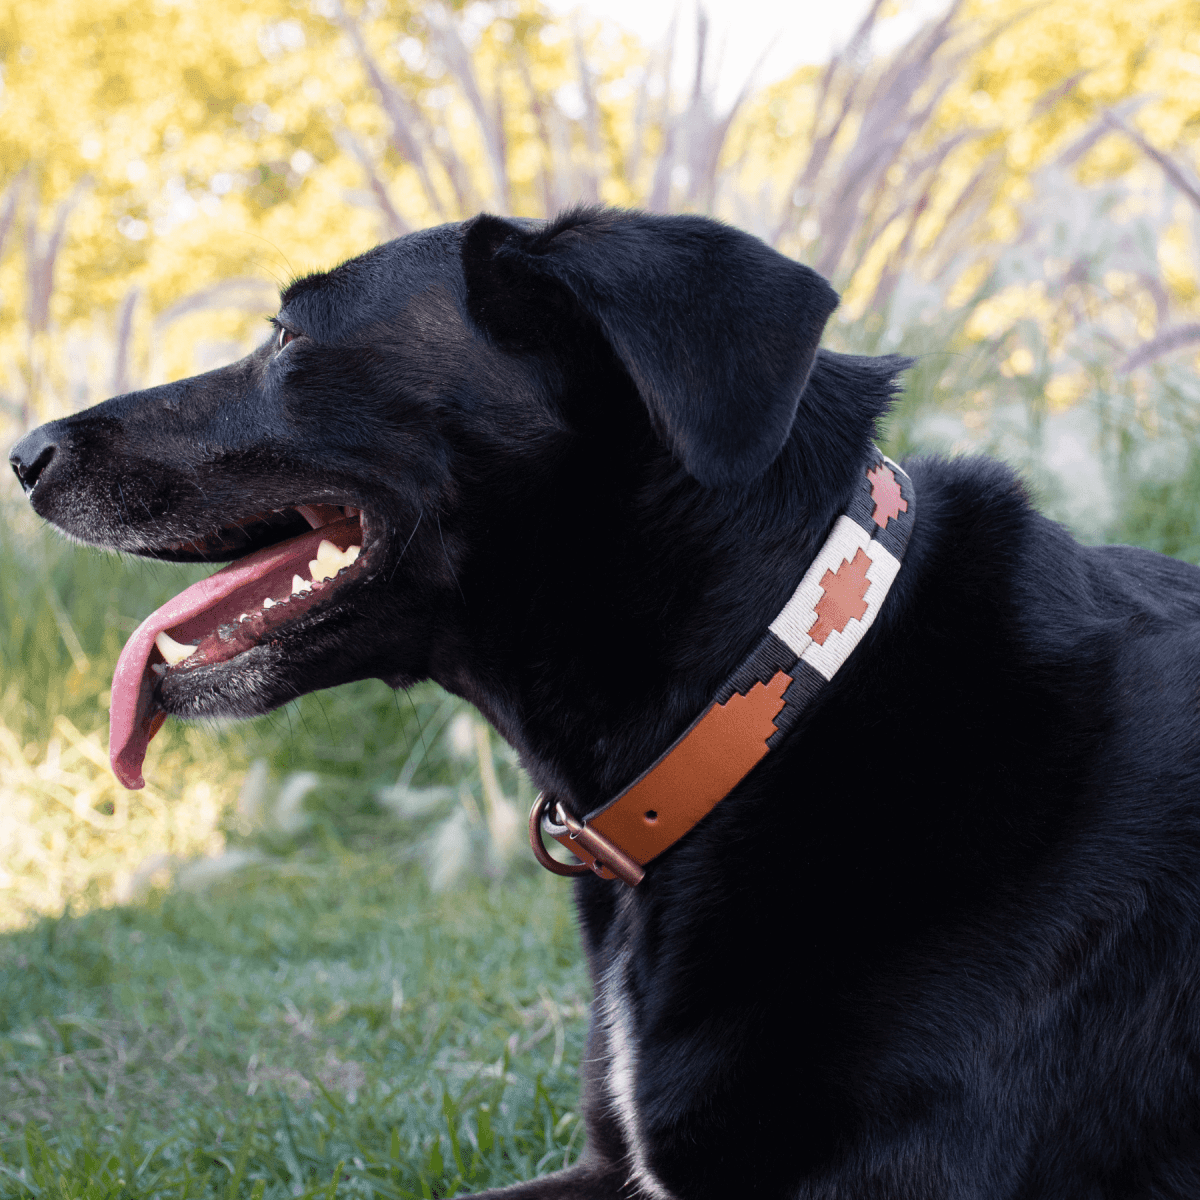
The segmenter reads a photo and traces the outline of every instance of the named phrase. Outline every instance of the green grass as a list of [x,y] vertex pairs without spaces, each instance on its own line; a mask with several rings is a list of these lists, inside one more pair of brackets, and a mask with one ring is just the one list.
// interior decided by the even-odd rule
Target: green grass
[[247,868],[218,878],[202,891],[158,893],[142,904],[47,920],[0,940],[0,1195],[69,1197],[442,1196],[514,1181],[573,1162],[582,1148],[575,1079],[589,996],[566,884],[543,874],[521,873],[499,884],[472,879],[456,892],[433,894],[418,869],[397,867],[387,854],[342,851]]

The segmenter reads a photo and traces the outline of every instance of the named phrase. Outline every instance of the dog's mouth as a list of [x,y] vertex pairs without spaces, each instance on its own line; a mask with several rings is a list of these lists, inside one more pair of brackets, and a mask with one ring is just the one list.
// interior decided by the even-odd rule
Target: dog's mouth
[[[232,659],[269,639],[274,632],[325,606],[347,587],[372,573],[368,519],[361,509],[328,505],[304,505],[288,511],[299,514],[310,527],[308,532],[255,550],[181,592],[144,620],[123,648],[114,673],[110,709],[110,758],[115,775],[131,790],[144,786],[141,767],[149,743],[167,715],[155,700],[160,680],[172,673],[197,671]],[[255,515],[194,542],[163,547],[157,558],[196,559],[230,543],[230,531],[252,526],[266,528],[268,519]]]

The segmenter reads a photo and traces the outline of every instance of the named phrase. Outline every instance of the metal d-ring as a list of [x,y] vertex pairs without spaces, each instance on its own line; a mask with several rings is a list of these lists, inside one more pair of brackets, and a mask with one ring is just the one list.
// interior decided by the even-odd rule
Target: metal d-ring
[[591,869],[585,862],[564,863],[554,858],[542,842],[542,821],[552,799],[544,792],[540,792],[534,802],[529,817],[529,832],[531,847],[538,862],[549,871],[559,876],[573,876],[590,873]]
[[[543,866],[559,875],[580,875],[590,870],[602,878],[617,877],[629,886],[636,886],[644,877],[645,872],[643,867],[600,833],[574,817],[558,803],[555,808],[555,814],[561,824],[556,829],[545,813],[550,801],[545,793],[540,793],[530,813],[530,839],[535,855]],[[563,864],[552,858],[541,841],[542,825],[553,837],[568,832],[571,842],[577,842],[582,849],[594,859],[591,863]]]

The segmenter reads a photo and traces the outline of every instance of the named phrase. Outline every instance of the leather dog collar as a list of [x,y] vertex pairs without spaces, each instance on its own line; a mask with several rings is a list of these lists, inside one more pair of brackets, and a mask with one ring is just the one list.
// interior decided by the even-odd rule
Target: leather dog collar
[[[915,517],[915,495],[910,477],[876,448],[864,467],[852,502],[838,520],[793,594],[750,655],[722,685],[709,708],[644,773],[620,793],[578,821],[545,792],[538,796],[529,818],[531,845],[541,865],[558,874],[594,873],[635,886],[644,875],[644,866],[684,836],[726,796],[781,741],[822,688],[849,657],[877,615],[901,565]],[[551,857],[542,842],[543,831],[583,861],[566,865]]]

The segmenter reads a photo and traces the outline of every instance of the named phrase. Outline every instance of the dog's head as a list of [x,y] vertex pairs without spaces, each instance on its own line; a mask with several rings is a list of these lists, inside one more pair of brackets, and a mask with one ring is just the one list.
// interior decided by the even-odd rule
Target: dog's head
[[220,370],[114,399],[31,432],[12,451],[12,463],[36,511],[78,540],[162,560],[231,562],[148,618],[124,652],[112,689],[113,761],[123,782],[138,787],[144,750],[163,715],[256,715],[310,690],[371,676],[399,686],[430,676],[483,705],[510,738],[529,699],[512,681],[565,651],[581,673],[612,670],[654,641],[652,627],[703,590],[702,568],[665,583],[664,565],[681,553],[697,564],[729,534],[716,519],[697,519],[711,497],[746,497],[763,483],[797,426],[807,430],[812,488],[827,491],[817,459],[853,463],[870,437],[880,399],[836,413],[806,384],[835,295],[820,277],[747,235],[702,218],[580,210],[549,224],[484,217],[403,237],[285,290],[272,336],[245,359]]

